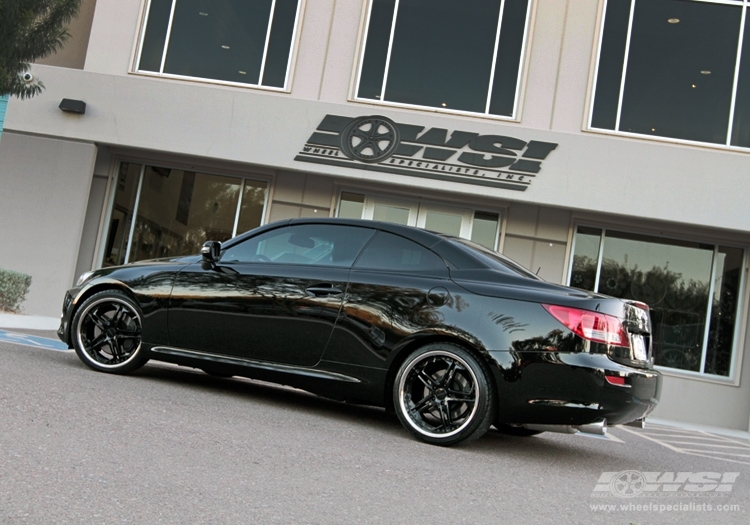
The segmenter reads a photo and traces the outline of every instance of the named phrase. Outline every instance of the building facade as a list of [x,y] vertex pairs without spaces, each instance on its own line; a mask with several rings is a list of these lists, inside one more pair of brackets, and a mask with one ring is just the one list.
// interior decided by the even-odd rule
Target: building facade
[[0,267],[32,274],[33,284],[24,307],[27,314],[57,316],[64,290],[85,270],[157,257],[197,252],[204,239],[223,240],[261,224],[289,217],[358,217],[405,223],[466,237],[504,253],[551,281],[649,303],[653,314],[655,362],[666,378],[656,417],[747,431],[750,419],[749,289],[750,207],[750,2],[739,0],[210,0],[85,0],[66,49],[31,68],[47,89],[33,100],[9,102],[0,149]]

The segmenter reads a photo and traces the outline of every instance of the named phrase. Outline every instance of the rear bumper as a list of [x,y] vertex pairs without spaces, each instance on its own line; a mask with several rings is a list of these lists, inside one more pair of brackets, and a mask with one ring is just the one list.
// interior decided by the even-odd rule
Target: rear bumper
[[[658,403],[661,392],[662,376],[657,370],[635,368],[613,362],[607,356],[581,353],[533,352],[492,352],[498,366],[494,371],[499,397],[498,421],[515,424],[534,423],[538,424],[583,425],[606,419],[607,425],[623,424],[646,417]],[[607,376],[619,378],[614,385],[607,380]]]

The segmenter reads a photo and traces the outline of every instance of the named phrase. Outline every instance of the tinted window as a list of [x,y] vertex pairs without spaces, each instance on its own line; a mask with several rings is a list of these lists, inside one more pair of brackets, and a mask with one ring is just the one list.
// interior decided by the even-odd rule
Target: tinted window
[[373,229],[334,225],[294,225],[280,228],[257,235],[225,250],[220,261],[225,264],[252,262],[271,262],[283,264],[294,264],[340,266],[350,266],[365,244],[373,234]]
[[286,84],[299,1],[297,0],[167,0],[151,0],[142,41],[138,70],[157,73],[283,88]]
[[355,268],[393,271],[422,272],[445,272],[447,268],[445,263],[438,255],[418,244],[399,236],[384,232],[378,232],[377,235],[367,247],[355,264]]
[[[745,73],[746,63],[738,59],[738,44],[743,30],[741,23],[745,6],[723,2],[682,0],[610,0],[607,4],[602,38],[591,122],[591,127],[633,133],[728,145],[732,99],[737,96],[734,120],[734,145],[749,146],[743,127],[750,118],[749,106],[743,99],[748,84],[742,82],[750,73]],[[738,62],[740,66],[740,87],[736,89],[734,80]]]
[[475,255],[491,268],[537,280],[543,280],[539,277],[514,261],[496,252],[476,243],[460,238],[454,238],[453,240],[468,247],[474,251]]
[[513,116],[528,12],[528,0],[402,0],[374,0],[371,5],[367,34],[357,93],[360,98],[507,116]]

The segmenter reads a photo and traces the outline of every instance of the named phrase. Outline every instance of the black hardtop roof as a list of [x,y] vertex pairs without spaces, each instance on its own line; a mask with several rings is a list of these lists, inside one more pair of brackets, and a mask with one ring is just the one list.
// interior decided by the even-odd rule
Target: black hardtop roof
[[284,219],[270,223],[249,231],[227,242],[233,244],[263,231],[269,230],[290,225],[315,224],[333,224],[360,227],[379,230],[402,236],[433,250],[449,262],[456,268],[486,268],[487,266],[481,259],[475,255],[469,247],[454,241],[454,237],[416,227],[366,219],[351,219],[328,217],[313,218]]
[[386,222],[363,219],[350,219],[327,217],[319,218],[302,218],[292,219],[287,222],[290,224],[335,224],[364,227],[372,229],[376,229],[400,235],[404,237],[409,238],[425,246],[430,247],[442,241],[446,237],[441,234],[415,227]]

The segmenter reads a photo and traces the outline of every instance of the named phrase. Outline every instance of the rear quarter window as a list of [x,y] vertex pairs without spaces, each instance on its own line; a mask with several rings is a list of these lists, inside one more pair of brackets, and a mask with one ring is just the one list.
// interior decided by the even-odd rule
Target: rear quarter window
[[447,267],[443,259],[433,252],[417,243],[400,236],[380,231],[365,249],[353,267],[359,269],[365,269],[419,273],[447,272]]

